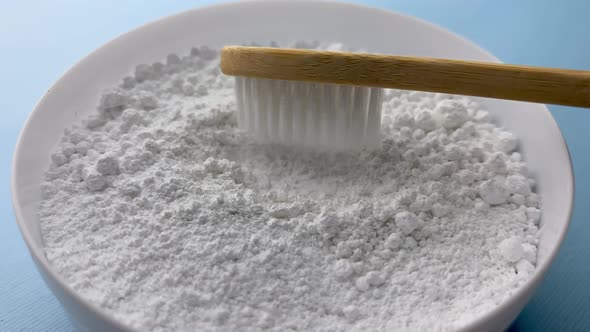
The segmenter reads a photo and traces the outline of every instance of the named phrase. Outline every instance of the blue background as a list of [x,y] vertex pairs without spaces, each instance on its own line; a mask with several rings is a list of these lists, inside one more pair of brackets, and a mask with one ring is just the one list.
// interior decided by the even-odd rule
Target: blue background
[[[214,1],[146,0],[104,1],[56,0],[20,0],[0,3],[0,262],[0,331],[72,331],[63,311],[36,271],[14,221],[9,190],[10,164],[18,132],[35,103],[58,77],[79,59],[117,35],[157,18]],[[420,0],[372,1],[360,1],[372,6],[386,8],[428,20],[464,36],[490,51],[505,62],[590,70],[590,1],[495,0]],[[576,108],[549,107],[563,132],[571,152],[576,178],[576,200],[572,223],[566,241],[542,286],[510,329],[518,331],[590,331],[590,281],[590,261],[587,257],[590,247],[590,206],[584,204],[590,196],[590,157],[587,153],[590,143],[590,111]]]

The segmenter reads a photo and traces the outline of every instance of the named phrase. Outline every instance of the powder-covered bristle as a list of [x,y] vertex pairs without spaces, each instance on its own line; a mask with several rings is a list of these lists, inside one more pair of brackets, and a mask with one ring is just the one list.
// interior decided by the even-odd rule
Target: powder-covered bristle
[[374,149],[380,147],[380,127],[383,89],[330,84],[310,83],[241,77],[236,77],[236,97],[238,108],[237,118],[239,127],[252,133],[258,142],[344,150]]

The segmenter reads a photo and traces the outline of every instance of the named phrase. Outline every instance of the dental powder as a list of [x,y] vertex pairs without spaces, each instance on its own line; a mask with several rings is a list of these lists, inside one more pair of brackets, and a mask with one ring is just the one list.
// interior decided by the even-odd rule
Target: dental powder
[[[220,74],[218,51],[200,46],[185,56],[170,54],[164,62],[137,65],[133,74],[102,94],[96,111],[82,123],[66,130],[54,153],[41,190],[43,198],[39,212],[46,255],[53,267],[79,294],[125,324],[141,331],[331,331],[450,330],[464,325],[505,301],[530,277],[535,268],[540,215],[539,198],[519,152],[517,137],[491,123],[490,114],[472,99],[449,95],[386,90],[382,109],[381,148],[375,151],[349,152],[322,152],[278,145],[258,144],[236,126],[233,79]],[[341,45],[297,42],[296,47],[341,49]]]

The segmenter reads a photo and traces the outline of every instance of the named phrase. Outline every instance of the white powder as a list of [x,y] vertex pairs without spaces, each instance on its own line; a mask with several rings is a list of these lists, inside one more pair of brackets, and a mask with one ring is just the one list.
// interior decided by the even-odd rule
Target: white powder
[[[169,55],[165,64],[138,65],[134,75],[102,96],[97,113],[81,125],[66,131],[42,185],[41,223],[47,256],[55,268],[78,292],[124,322],[142,331],[299,330],[417,330],[450,329],[463,325],[507,299],[534,271],[540,210],[538,196],[532,191],[525,164],[516,150],[516,137],[490,123],[490,116],[469,98],[413,92],[387,91],[383,107],[382,146],[379,151],[355,153],[317,153],[278,146],[258,145],[236,128],[233,80],[219,73],[217,52],[202,46],[184,57]],[[318,47],[314,44],[297,43],[301,47]]]

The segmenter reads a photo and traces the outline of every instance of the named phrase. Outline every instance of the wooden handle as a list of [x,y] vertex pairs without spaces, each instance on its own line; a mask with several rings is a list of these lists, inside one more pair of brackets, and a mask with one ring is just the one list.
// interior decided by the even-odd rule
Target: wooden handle
[[221,54],[221,71],[227,75],[327,83],[400,89],[447,93],[523,101],[583,107],[590,107],[590,71],[560,69],[457,60],[339,52],[257,47],[232,47],[224,47]]

